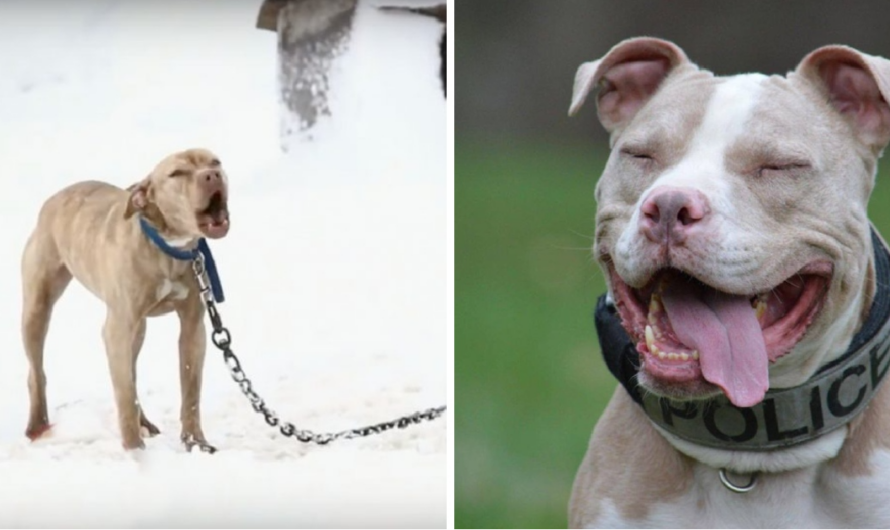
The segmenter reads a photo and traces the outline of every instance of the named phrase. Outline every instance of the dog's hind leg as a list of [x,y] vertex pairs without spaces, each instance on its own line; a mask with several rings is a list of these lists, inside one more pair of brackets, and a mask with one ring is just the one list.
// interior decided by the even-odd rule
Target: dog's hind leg
[[[137,373],[137,360],[144,341],[146,329],[146,321],[144,318],[137,329],[133,344],[132,356],[133,362],[133,372],[134,382],[138,380]],[[152,437],[160,434],[160,429],[147,419],[144,410],[141,399],[137,397],[140,419],[140,426],[145,429],[149,437]],[[138,389],[137,394],[138,397]]]
[[48,234],[36,230],[27,242],[22,259],[23,300],[21,329],[24,346],[30,368],[28,381],[30,401],[29,419],[25,434],[33,441],[49,429],[46,394],[46,379],[43,367],[44,346],[53,307],[70,282],[72,275],[62,261],[54,242]]

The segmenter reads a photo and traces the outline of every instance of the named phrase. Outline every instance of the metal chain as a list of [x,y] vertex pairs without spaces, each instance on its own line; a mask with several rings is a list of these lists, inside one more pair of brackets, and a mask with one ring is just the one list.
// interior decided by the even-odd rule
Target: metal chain
[[316,433],[309,430],[297,429],[292,423],[281,420],[276,413],[267,407],[264,401],[253,388],[253,384],[241,367],[239,359],[231,350],[231,333],[223,325],[212,294],[204,263],[204,255],[199,253],[192,263],[192,267],[213,328],[211,335],[212,342],[222,352],[224,360],[232,378],[250,402],[255,411],[263,415],[267,424],[273,427],[277,427],[284,436],[294,438],[301,442],[324,445],[339,439],[349,439],[373,435],[395,428],[403,429],[411,425],[434,420],[442,416],[447,407],[443,406],[432,408],[388,421],[368,426],[331,433]]

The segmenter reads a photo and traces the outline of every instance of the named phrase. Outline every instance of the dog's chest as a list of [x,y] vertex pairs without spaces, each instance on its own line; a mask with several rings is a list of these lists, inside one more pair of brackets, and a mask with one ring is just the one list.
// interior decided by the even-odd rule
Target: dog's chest
[[183,279],[172,279],[168,277],[163,277],[157,281],[154,291],[151,295],[152,299],[152,306],[149,312],[149,316],[156,316],[171,312],[175,309],[177,303],[187,299],[190,293],[190,285]]
[[188,287],[184,282],[176,280],[172,280],[168,278],[164,278],[159,284],[156,290],[156,299],[158,302],[182,300],[188,296]]
[[735,527],[758,528],[890,528],[890,492],[886,486],[890,481],[890,451],[877,451],[870,460],[870,474],[862,476],[845,476],[827,467],[805,469],[776,476],[765,475],[752,492],[741,494],[731,492],[720,484],[716,471],[706,466],[697,466],[694,485],[681,496],[666,502],[651,503],[648,512],[641,520],[625,517],[619,500],[605,499],[601,505],[597,521],[587,521],[587,527],[612,528],[716,528]]

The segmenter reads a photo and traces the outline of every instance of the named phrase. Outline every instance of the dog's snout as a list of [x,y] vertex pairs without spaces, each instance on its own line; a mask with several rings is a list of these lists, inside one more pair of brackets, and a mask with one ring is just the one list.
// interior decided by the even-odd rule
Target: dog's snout
[[221,169],[215,168],[209,168],[199,171],[196,175],[197,184],[203,188],[208,194],[218,191],[223,191],[225,187],[225,177]]
[[707,198],[700,191],[690,188],[683,188],[663,186],[653,190],[641,206],[640,219],[641,229],[644,235],[653,242],[662,243],[682,243],[686,238],[691,228],[705,220],[710,212],[710,208]]

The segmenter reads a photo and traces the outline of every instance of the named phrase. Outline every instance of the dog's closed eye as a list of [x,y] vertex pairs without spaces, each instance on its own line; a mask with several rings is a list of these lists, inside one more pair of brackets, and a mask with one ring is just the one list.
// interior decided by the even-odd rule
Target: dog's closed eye
[[620,152],[623,157],[635,166],[646,171],[652,170],[655,166],[656,162],[656,158],[650,149],[646,149],[631,147],[623,147]]
[[190,172],[189,171],[184,169],[178,168],[173,171],[168,175],[170,178],[187,176]]
[[791,162],[771,163],[762,165],[758,170],[758,176],[767,176],[771,174],[788,174],[792,175],[802,170],[809,168],[810,164],[803,162]]
[[621,149],[622,154],[636,159],[643,160],[651,160],[653,157],[645,151],[641,149],[631,148],[626,147]]

